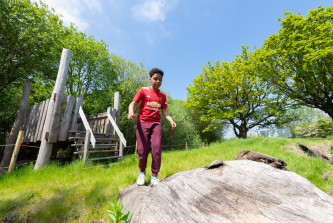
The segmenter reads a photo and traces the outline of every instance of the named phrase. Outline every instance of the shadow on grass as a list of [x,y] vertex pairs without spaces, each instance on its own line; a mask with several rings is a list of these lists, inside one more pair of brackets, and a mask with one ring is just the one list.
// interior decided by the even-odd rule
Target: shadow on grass
[[[37,194],[36,196],[31,196],[27,198],[27,192],[21,194],[17,197],[20,199],[15,199],[1,200],[0,211],[0,222],[51,222],[63,222],[80,221],[81,211],[87,212],[89,209],[93,212],[101,209],[111,198],[106,195],[107,186],[101,182],[96,182],[92,188],[86,191],[82,186],[78,188],[74,186],[63,189],[59,188],[51,189],[54,195],[48,198],[44,198]],[[78,193],[82,193],[82,195],[78,195]],[[105,217],[108,215],[105,212]],[[82,190],[79,192],[76,190]]]

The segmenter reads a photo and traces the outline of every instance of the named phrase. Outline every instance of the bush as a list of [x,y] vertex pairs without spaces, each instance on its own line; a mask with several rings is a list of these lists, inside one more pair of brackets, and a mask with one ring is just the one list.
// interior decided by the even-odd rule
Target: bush
[[325,138],[329,136],[333,135],[333,131],[332,124],[333,126],[332,119],[328,117],[322,117],[317,120],[318,121],[308,122],[304,122],[295,127],[294,131],[296,135],[296,137],[302,138],[315,137]]

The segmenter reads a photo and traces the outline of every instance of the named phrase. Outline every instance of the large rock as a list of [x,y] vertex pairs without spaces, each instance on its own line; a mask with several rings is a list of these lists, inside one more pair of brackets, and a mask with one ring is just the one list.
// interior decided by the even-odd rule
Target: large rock
[[131,185],[121,193],[121,198],[126,210],[133,210],[131,222],[140,222],[144,223],[157,222],[177,223],[182,222],[214,223],[227,222],[256,222],[300,222],[304,223],[309,222],[333,222],[333,198],[328,195],[313,185],[309,181],[293,172],[275,168],[267,164],[248,160],[235,160],[225,162],[217,161],[212,165],[172,175],[154,187]]

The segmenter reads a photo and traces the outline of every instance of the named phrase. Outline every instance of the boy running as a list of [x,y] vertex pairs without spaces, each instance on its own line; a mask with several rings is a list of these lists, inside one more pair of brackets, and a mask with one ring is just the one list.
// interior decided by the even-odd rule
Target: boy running
[[176,129],[176,124],[166,110],[167,108],[166,95],[161,91],[159,89],[162,83],[163,75],[164,75],[163,71],[157,68],[153,68],[149,73],[150,77],[151,86],[141,88],[135,96],[129,107],[128,120],[135,120],[134,107],[141,102],[137,119],[136,131],[136,135],[138,151],[139,168],[140,170],[136,185],[144,185],[146,172],[147,160],[151,144],[152,162],[151,167],[152,175],[150,183],[150,187],[159,183],[157,177],[161,164],[161,149],[162,129],[162,125],[160,121],[160,109],[162,113],[170,123],[173,129]]

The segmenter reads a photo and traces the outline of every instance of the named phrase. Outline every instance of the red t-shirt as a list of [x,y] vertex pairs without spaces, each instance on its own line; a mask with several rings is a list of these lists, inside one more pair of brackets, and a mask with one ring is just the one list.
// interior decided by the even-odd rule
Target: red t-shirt
[[141,103],[139,108],[139,112],[137,120],[139,122],[160,122],[161,117],[160,116],[160,109],[167,109],[166,94],[159,90],[155,91],[152,88],[148,87],[142,87],[135,96],[133,100],[137,103]]

